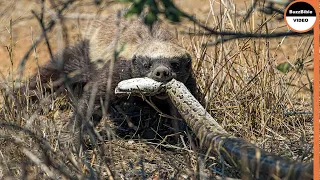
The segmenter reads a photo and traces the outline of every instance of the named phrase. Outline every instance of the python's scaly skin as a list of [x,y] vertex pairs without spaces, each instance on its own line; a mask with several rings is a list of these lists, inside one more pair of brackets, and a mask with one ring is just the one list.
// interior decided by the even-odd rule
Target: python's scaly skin
[[[243,174],[259,179],[271,179],[306,180],[313,179],[313,168],[312,163],[304,164],[300,162],[296,162],[267,152],[248,142],[240,138],[235,137],[226,132],[215,120],[202,106],[189,91],[184,84],[174,79],[165,85],[166,92],[181,115],[186,122],[199,139],[202,146],[208,147],[208,150],[217,154],[231,165],[241,170]],[[133,84],[134,87],[127,90],[136,95],[137,94],[144,92],[150,93],[150,91],[145,85],[141,86],[142,88],[138,87],[139,83],[143,84],[144,79],[140,79]],[[152,89],[157,90],[155,89],[153,84]],[[126,85],[130,84],[130,80]],[[126,87],[121,90],[126,90]]]

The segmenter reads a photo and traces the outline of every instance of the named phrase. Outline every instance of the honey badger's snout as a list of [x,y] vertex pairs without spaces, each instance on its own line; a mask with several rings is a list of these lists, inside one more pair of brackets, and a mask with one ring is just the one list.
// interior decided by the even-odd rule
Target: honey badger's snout
[[151,78],[157,81],[162,82],[166,82],[170,81],[173,77],[172,74],[171,69],[165,66],[161,65],[157,67],[153,70],[153,71],[151,75]]

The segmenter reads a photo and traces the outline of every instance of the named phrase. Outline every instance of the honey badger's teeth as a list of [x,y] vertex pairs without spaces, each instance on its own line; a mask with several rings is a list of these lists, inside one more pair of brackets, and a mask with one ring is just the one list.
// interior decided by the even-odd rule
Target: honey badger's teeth
[[116,95],[127,94],[132,94],[130,93],[137,94],[142,94],[150,96],[156,95],[162,93],[160,92],[164,92],[164,87],[163,83],[159,82],[156,81],[150,78],[144,77],[146,78],[136,78],[125,80],[120,82],[115,89],[115,93]]

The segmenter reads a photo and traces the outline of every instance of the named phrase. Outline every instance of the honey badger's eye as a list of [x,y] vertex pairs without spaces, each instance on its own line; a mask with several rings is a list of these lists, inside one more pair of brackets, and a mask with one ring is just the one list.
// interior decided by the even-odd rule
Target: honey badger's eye
[[144,64],[143,62],[143,66],[145,69],[149,69],[151,66],[151,64],[147,62],[145,62]]
[[171,68],[176,70],[179,69],[180,65],[178,62],[171,62]]

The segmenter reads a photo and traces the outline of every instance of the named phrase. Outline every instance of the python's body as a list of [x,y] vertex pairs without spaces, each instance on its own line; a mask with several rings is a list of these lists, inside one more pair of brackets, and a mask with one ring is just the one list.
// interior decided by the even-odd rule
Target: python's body
[[312,163],[305,164],[300,162],[295,162],[286,158],[275,155],[267,152],[248,142],[243,139],[235,137],[226,132],[217,122],[201,105],[188,90],[184,84],[174,79],[166,84],[163,84],[149,79],[141,78],[137,78],[124,81],[116,87],[116,94],[121,94],[125,93],[153,95],[165,91],[182,117],[199,139],[202,145],[206,147],[210,151],[221,156],[223,160],[227,162],[231,165],[239,169],[244,173],[258,179],[299,179],[304,180],[313,179],[313,172]]

